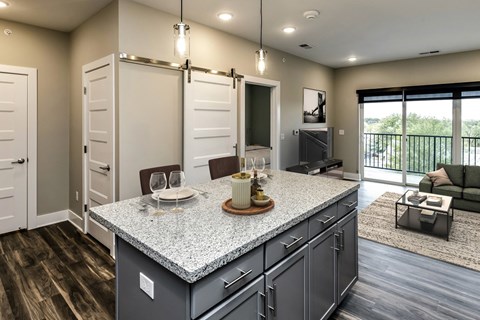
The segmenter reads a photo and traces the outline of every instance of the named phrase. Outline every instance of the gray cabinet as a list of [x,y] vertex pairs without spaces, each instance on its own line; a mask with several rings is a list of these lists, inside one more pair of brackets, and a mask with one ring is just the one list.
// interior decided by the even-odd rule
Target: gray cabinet
[[338,274],[338,304],[342,301],[348,292],[350,288],[354,285],[358,278],[358,245],[357,228],[358,224],[357,215],[357,210],[354,210],[341,220],[338,223],[338,242],[339,240],[337,262],[338,266],[337,270]]
[[284,320],[308,320],[308,287],[309,283],[308,278],[308,245],[305,245],[270,269],[265,274],[266,309],[267,315],[267,319]]
[[[355,210],[358,192],[354,192],[280,234],[194,283],[187,283],[117,236],[116,240],[117,260],[116,264],[117,286],[117,319],[164,319],[181,320],[185,319],[206,320],[258,320],[262,319],[275,320],[314,320],[327,319],[347,294],[358,278],[357,210]],[[154,282],[154,300],[139,288],[139,276],[140,272]]]
[[337,226],[333,226],[309,242],[309,258],[310,262],[309,269],[310,280],[309,299],[309,319],[313,320],[324,319],[328,319],[328,317],[335,309],[337,305],[337,298],[336,281],[337,275],[335,243]]
[[230,298],[215,308],[207,314],[199,319],[204,320],[259,320],[264,318],[264,299],[265,295],[263,294],[264,282],[264,278],[262,275]]

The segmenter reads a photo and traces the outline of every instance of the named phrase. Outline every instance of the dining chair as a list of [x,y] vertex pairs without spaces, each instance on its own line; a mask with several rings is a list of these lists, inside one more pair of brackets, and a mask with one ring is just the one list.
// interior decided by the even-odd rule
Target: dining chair
[[210,175],[212,180],[222,177],[234,174],[240,172],[240,165],[238,156],[229,156],[227,157],[218,158],[209,160],[209,165]]
[[[150,194],[152,193],[150,189],[150,177],[153,172],[163,172],[166,174],[167,180],[169,176],[171,171],[181,170],[181,168],[179,164],[173,164],[175,165],[171,165],[149,168],[143,169],[139,171],[140,179],[140,183],[141,187],[142,195]],[[169,186],[166,187],[169,188]]]

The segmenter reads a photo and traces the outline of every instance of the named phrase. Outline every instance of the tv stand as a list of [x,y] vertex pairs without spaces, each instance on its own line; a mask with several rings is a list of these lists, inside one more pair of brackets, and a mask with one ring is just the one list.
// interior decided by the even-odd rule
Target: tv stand
[[321,160],[307,163],[286,168],[287,171],[295,172],[305,174],[312,175],[323,174],[329,178],[343,179],[343,161],[338,159],[324,159],[326,160]]

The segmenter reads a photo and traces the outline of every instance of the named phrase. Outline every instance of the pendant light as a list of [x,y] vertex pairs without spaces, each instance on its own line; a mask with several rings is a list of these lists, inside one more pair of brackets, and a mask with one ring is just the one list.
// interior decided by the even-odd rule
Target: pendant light
[[178,23],[173,26],[174,30],[174,52],[175,56],[182,58],[188,58],[190,54],[190,29],[189,25],[185,24],[183,21],[183,0],[181,0],[181,10],[180,23]]
[[263,49],[263,34],[262,36],[263,28],[263,0],[260,0],[260,49],[256,51],[255,58],[256,68],[256,72],[261,75],[265,75],[267,68],[267,51]]

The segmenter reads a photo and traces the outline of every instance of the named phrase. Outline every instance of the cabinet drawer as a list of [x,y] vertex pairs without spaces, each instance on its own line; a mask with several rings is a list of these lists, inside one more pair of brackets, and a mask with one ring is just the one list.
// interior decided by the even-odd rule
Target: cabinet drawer
[[255,278],[263,272],[263,246],[261,246],[229,263],[225,266],[195,283],[191,287],[191,314],[192,318],[196,318],[219,302],[233,293]]
[[309,218],[309,239],[311,239],[332,225],[337,221],[337,203],[335,203],[317,213]]
[[358,203],[358,191],[355,191],[355,192],[349,195],[338,201],[338,220],[342,218],[345,215],[355,209]]
[[308,238],[308,221],[306,220],[296,226],[286,231],[272,239],[267,242],[265,248],[265,268],[267,269],[274,265],[277,262],[307,242]]

